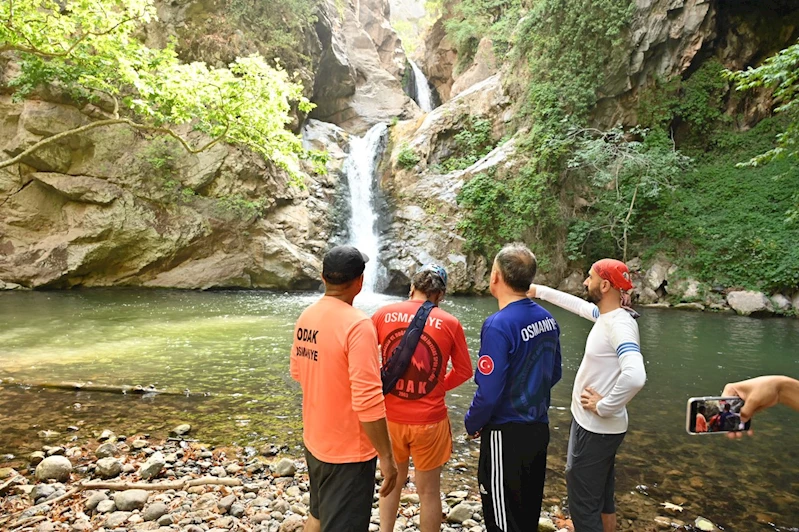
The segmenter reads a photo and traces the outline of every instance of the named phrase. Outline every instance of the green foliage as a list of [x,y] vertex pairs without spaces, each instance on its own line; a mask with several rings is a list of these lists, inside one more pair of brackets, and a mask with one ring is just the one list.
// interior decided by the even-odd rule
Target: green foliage
[[775,111],[789,117],[789,122],[784,130],[778,133],[776,137],[776,146],[760,154],[754,155],[747,163],[752,166],[757,166],[782,157],[799,158],[799,42],[785,49],[764,61],[762,65],[756,68],[737,72],[726,72],[727,77],[736,83],[736,89],[743,91],[759,88],[766,88],[773,89],[773,98],[780,104]]
[[407,144],[403,144],[400,149],[397,159],[398,164],[404,169],[408,169],[412,168],[420,162],[420,158]]
[[770,150],[777,132],[785,130],[787,117],[767,119],[748,132],[728,132],[719,136],[719,147],[708,153],[696,152],[696,171],[680,173],[672,180],[676,187],[662,194],[656,207],[641,212],[637,246],[642,250],[657,250],[676,256],[682,269],[703,281],[724,286],[736,286],[766,291],[795,289],[799,284],[799,226],[789,213],[796,208],[799,174],[796,159],[782,158],[760,167],[737,166],[736,162]]
[[687,142],[708,149],[714,138],[714,132],[719,130],[731,122],[730,116],[724,113],[724,100],[729,91],[729,83],[724,76],[724,68],[718,60],[712,59],[707,61],[687,79],[674,78],[669,81],[658,80],[655,85],[643,91],[639,99],[639,123],[646,127],[668,130],[676,121],[689,125],[691,136]]
[[[140,129],[168,134],[181,141],[187,149],[198,151],[209,146],[194,147],[171,129],[171,125],[187,124],[211,137],[214,142],[224,141],[245,146],[277,164],[299,180],[299,159],[309,158],[321,172],[320,159],[302,148],[301,139],[285,128],[291,121],[291,105],[295,102],[300,110],[309,111],[313,106],[302,94],[302,85],[291,80],[285,70],[269,66],[259,55],[239,58],[227,68],[210,68],[203,63],[180,64],[171,45],[163,49],[149,48],[136,38],[136,32],[155,17],[154,0],[87,0],[69,3],[69,10],[52,0],[21,0],[0,3],[0,40],[3,50],[18,52],[22,66],[10,82],[18,99],[26,96],[42,85],[57,85],[77,101],[114,102],[112,118]],[[119,119],[118,110],[130,112],[132,119]]]
[[467,125],[453,136],[454,150],[451,156],[440,164],[440,168],[445,173],[466,169],[484,157],[494,149],[496,143],[493,137],[492,122],[486,118],[470,116],[467,121]]
[[465,214],[458,227],[467,241],[466,248],[490,258],[507,242],[523,240],[533,228],[538,227],[540,231],[548,226],[548,221],[555,218],[557,210],[557,198],[547,193],[554,176],[537,172],[529,165],[516,172],[501,176],[494,172],[477,174],[463,186],[457,197],[458,204],[465,210]]
[[461,71],[471,64],[481,39],[486,36],[491,36],[495,51],[499,57],[503,57],[509,50],[511,34],[519,17],[522,0],[463,0],[454,7],[453,15],[445,22],[445,28],[458,53],[458,61],[456,65],[456,71]]
[[527,67],[519,83],[526,83],[526,100],[522,112],[533,124],[533,135],[543,139],[561,134],[567,121],[577,125],[585,119],[597,100],[598,91],[605,77],[606,68],[617,60],[616,55],[623,41],[624,29],[628,27],[636,3],[629,0],[541,0],[534,3],[516,29],[513,59]]
[[[570,260],[582,258],[584,248],[589,247],[590,261],[604,256],[621,256],[623,260],[627,260],[629,236],[636,231],[639,211],[656,206],[662,192],[673,188],[672,183],[676,177],[690,168],[692,160],[674,149],[670,139],[660,131],[650,135],[649,130],[637,128],[629,131],[616,128],[610,131],[582,130],[575,132],[575,151],[567,166],[570,173],[587,182],[591,205],[590,220],[580,220],[571,225],[567,239],[567,246]],[[609,246],[610,241],[616,244]]]
[[219,197],[216,204],[219,212],[224,215],[233,215],[239,218],[246,220],[262,216],[266,209],[267,205],[265,199],[255,200],[250,200],[239,194],[234,194]]

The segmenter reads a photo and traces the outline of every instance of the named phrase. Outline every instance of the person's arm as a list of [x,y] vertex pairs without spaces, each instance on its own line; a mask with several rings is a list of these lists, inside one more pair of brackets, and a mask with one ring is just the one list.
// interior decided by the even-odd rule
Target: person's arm
[[380,471],[383,478],[383,482],[379,490],[379,494],[384,497],[391,493],[396,485],[398,474],[396,462],[394,457],[385,417],[375,421],[369,422],[361,421],[361,425],[370,441],[375,448],[378,454]]
[[481,334],[481,344],[475,377],[478,387],[464,421],[468,435],[477,435],[489,421],[504,392],[509,367],[508,356],[510,349],[510,342],[502,332],[487,322],[483,327]]
[[[294,380],[299,382],[300,374],[298,364],[295,360],[296,358],[296,351],[297,345],[296,335],[295,333],[294,338],[290,352],[290,375]],[[294,330],[296,333],[296,328]]]
[[722,396],[737,396],[743,398],[745,403],[741,410],[741,417],[744,422],[748,421],[757,413],[779,403],[799,411],[799,380],[779,375],[772,375],[758,377],[739,382],[726,384]]
[[559,339],[560,333],[558,328],[558,337],[556,346],[556,350],[552,378],[551,387],[555,387],[553,386],[562,379],[562,360],[561,347]]
[[352,406],[368,438],[377,451],[384,480],[379,492],[384,496],[393,490],[397,477],[397,469],[391,445],[386,422],[386,413],[380,373],[379,356],[376,331],[371,320],[362,320],[353,326],[348,335],[347,343],[348,369],[350,382]]
[[473,369],[464,331],[461,324],[458,322],[456,327],[454,327],[454,336],[453,351],[451,357],[452,368],[446,374],[444,380],[444,387],[445,391],[449,391],[459,386],[471,378],[473,374]]
[[646,374],[642,355],[640,351],[638,329],[637,324],[631,319],[617,321],[611,324],[610,339],[618,357],[621,372],[610,393],[603,397],[590,387],[585,390],[581,396],[581,402],[587,409],[592,411],[601,417],[607,417],[615,414],[622,410],[643,387],[646,380]]
[[539,285],[531,284],[527,294],[530,299],[538,298],[553,304],[582,317],[591,321],[595,322],[599,317],[600,312],[597,306],[580,298],[543,285]]

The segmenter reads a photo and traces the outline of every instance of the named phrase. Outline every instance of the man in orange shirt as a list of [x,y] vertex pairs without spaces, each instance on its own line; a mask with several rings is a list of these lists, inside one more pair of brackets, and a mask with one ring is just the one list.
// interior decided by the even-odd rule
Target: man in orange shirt
[[[429,313],[420,338],[407,368],[385,399],[389,430],[399,470],[399,479],[407,478],[410,456],[414,459],[416,483],[421,504],[420,526],[421,532],[439,531],[441,522],[440,477],[442,467],[450,457],[452,449],[452,436],[444,394],[472,377],[473,371],[463,328],[455,317],[435,306]],[[438,265],[428,265],[420,269],[413,277],[409,300],[389,305],[377,311],[372,318],[378,333],[384,364],[400,342],[414,317],[427,300],[436,305],[444,298],[448,273]],[[403,483],[399,481],[391,493],[380,498],[380,532],[393,532]],[[446,370],[451,359],[452,369]]]
[[380,489],[380,495],[387,495],[393,490],[397,477],[397,469],[387,429],[376,332],[368,316],[351,305],[363,286],[363,272],[368,258],[353,246],[337,246],[324,256],[322,274],[326,295],[303,311],[296,324],[290,360],[290,375],[301,384],[303,395],[303,434],[310,480],[310,515],[304,532],[367,532],[369,525],[373,498],[376,461],[378,456],[384,481]]

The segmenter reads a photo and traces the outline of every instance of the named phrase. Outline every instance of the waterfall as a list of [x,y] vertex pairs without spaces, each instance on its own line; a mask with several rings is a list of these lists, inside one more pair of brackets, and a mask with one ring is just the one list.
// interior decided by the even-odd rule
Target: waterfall
[[424,74],[413,60],[408,59],[414,75],[415,86],[417,98],[417,103],[423,112],[429,112],[433,110],[434,106],[432,92],[428,81]]
[[368,255],[370,259],[366,266],[364,284],[364,292],[374,292],[380,277],[381,266],[378,259],[379,247],[379,238],[377,230],[377,216],[374,193],[376,188],[375,179],[375,171],[384,147],[384,140],[388,125],[382,123],[374,126],[362,137],[351,137],[349,153],[344,165],[344,171],[347,177],[350,198],[349,243]]

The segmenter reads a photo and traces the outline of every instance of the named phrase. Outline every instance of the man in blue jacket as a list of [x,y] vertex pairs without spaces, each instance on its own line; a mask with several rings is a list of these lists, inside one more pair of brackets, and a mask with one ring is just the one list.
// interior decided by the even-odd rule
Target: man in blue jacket
[[478,477],[487,532],[523,532],[537,526],[542,502],[549,437],[548,412],[551,388],[560,380],[562,374],[558,324],[545,309],[529,299],[526,293],[536,273],[536,259],[532,252],[523,244],[508,244],[497,254],[491,271],[490,292],[498,301],[500,310],[486,319],[481,332],[481,344],[475,377],[478,388],[465,418],[466,431],[473,437],[481,437]]

